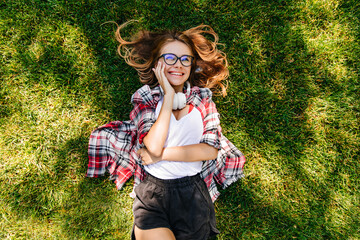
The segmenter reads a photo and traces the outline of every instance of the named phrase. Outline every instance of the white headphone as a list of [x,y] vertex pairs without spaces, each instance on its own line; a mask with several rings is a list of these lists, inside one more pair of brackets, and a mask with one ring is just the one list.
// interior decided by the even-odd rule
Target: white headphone
[[[180,92],[176,93],[175,93],[173,101],[173,105],[172,109],[174,110],[183,109],[186,105],[186,95],[184,93]],[[187,89],[186,94],[189,95],[190,91],[190,84],[187,80],[186,83]]]

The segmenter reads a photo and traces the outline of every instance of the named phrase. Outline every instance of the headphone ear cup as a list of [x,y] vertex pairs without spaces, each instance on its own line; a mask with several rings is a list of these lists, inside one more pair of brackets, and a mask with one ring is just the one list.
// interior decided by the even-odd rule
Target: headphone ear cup
[[173,107],[172,108],[173,110],[177,110],[178,108],[178,101],[179,103],[177,93],[174,94],[173,103]]
[[186,97],[184,93],[180,93],[176,94],[178,95],[178,108],[181,109],[185,107],[186,105]]
[[179,93],[175,93],[173,101],[173,110],[181,109],[185,107],[186,105],[186,97],[184,93],[178,92]]

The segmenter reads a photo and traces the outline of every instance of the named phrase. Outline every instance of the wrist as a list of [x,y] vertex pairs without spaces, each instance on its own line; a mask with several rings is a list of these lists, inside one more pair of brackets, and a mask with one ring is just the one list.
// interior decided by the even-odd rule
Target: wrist
[[168,108],[172,110],[173,100],[174,102],[174,97],[175,93],[168,93],[164,94],[164,99],[163,106],[165,106],[165,108]]
[[175,95],[175,91],[166,91],[168,92],[164,93],[164,100],[166,98],[173,99],[174,95]]

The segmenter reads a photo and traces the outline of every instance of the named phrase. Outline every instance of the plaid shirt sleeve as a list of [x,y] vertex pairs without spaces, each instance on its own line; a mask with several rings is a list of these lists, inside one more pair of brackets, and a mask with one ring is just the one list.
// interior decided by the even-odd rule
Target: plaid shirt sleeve
[[134,107],[130,114],[130,118],[132,122],[133,122],[137,129],[138,139],[138,145],[139,147],[143,146],[143,140],[156,120],[155,113],[156,105],[158,100],[155,95],[153,96],[149,86],[145,85],[133,94],[131,101]]
[[206,143],[218,149],[221,149],[220,139],[220,135],[221,131],[219,115],[217,111],[215,103],[212,100],[212,94],[210,90],[206,88],[202,88],[204,89],[200,89],[200,99],[201,99],[199,104],[197,104],[197,108],[200,112],[203,120],[203,134],[200,143]]
[[130,152],[132,148],[135,136],[135,126],[128,121],[114,121],[100,127],[91,132],[88,149],[88,156],[89,160],[87,174],[88,177],[96,177],[104,175],[107,169],[110,173],[110,179],[115,181],[116,186],[119,190],[123,185],[133,174],[137,167],[134,160],[130,156]]
[[131,121],[117,121],[111,122],[94,130],[91,134],[89,142],[88,153],[89,160],[87,174],[88,177],[96,177],[104,175],[107,170],[109,171],[111,180],[115,180],[116,188],[120,189],[129,178],[134,174],[134,184],[138,184],[142,179],[144,175],[143,169],[138,162],[138,157],[136,152],[141,146],[142,140],[146,135],[155,121],[155,117],[154,113],[157,102],[155,101],[160,92],[158,89],[152,92],[146,84],[132,95],[132,101],[134,108],[130,114]]
[[246,159],[242,152],[231,142],[222,134],[221,141],[221,149],[218,154],[217,164],[217,168],[214,173],[214,177],[219,184],[224,188],[228,187],[231,184],[241,178],[244,177],[243,170]]
[[193,104],[195,104],[201,113],[203,120],[204,130],[202,138],[200,142],[208,144],[218,149],[219,149],[217,158],[213,160],[204,161],[202,169],[201,175],[207,185],[212,200],[215,201],[220,194],[216,186],[216,182],[225,188],[231,184],[244,176],[243,169],[245,162],[245,158],[241,151],[236,148],[221,132],[219,116],[215,104],[211,99],[211,91],[208,89],[195,89],[199,97],[193,99]]

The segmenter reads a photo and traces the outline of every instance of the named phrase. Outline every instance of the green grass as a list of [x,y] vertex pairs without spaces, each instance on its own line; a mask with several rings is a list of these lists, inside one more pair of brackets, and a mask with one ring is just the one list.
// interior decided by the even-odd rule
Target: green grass
[[0,1],[0,72],[1,76],[0,105],[0,239],[129,239],[132,223],[131,181],[119,192],[107,178],[93,179],[85,178],[87,163],[87,144],[91,130],[111,120],[127,120],[131,109],[130,96],[140,85],[136,72],[117,56],[114,36],[115,24],[102,24],[111,20],[120,24],[133,18],[141,21],[130,32],[142,27],[152,30],[168,28],[186,29],[203,23],[211,25],[218,34],[230,64],[229,92],[227,98],[215,97],[224,133],[247,157],[244,179],[224,190],[215,205],[220,234],[217,239],[360,239],[360,175],[359,152],[360,92],[359,88],[360,60],[360,4],[357,0],[237,1],[147,1],[67,0]]

